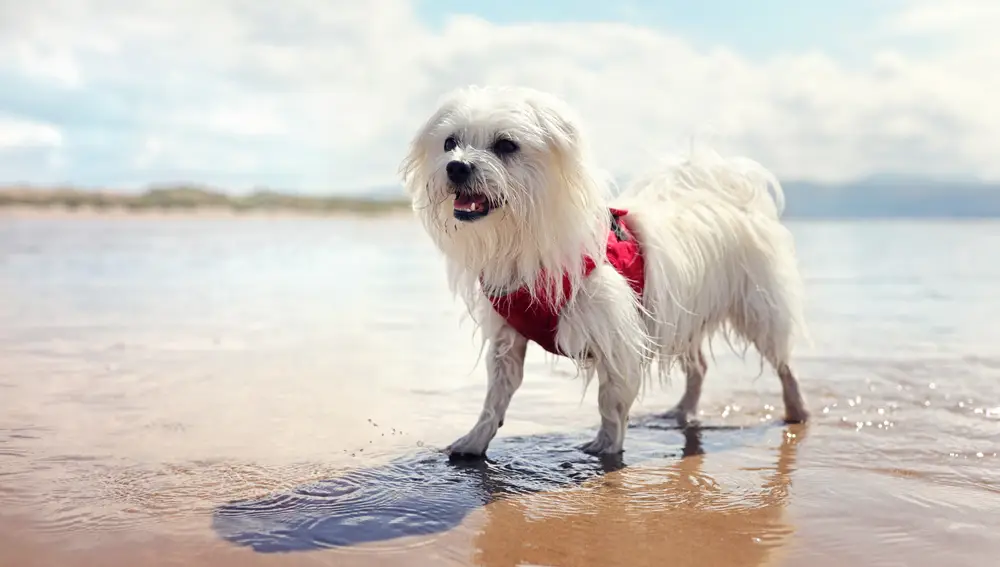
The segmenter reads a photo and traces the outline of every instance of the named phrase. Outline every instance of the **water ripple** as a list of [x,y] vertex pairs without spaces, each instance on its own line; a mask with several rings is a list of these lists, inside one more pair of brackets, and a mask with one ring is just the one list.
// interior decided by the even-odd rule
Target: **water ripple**
[[[515,495],[579,488],[586,482],[627,466],[623,458],[599,459],[581,453],[572,447],[586,439],[585,435],[547,435],[496,439],[486,460],[450,461],[440,453],[427,451],[401,458],[382,467],[353,470],[337,477],[312,483],[263,498],[232,502],[214,510],[213,529],[228,541],[267,553],[354,546],[362,543],[385,542],[411,536],[440,534],[460,524],[469,513],[497,499]],[[765,433],[765,427],[672,431],[651,427],[648,421],[630,431],[628,465],[663,459],[701,454],[707,445],[717,448],[733,447]],[[671,438],[681,441],[680,447],[668,444]],[[572,498],[559,505],[572,505]],[[379,546],[383,552],[394,547]],[[703,481],[709,486],[712,481],[706,477]]]

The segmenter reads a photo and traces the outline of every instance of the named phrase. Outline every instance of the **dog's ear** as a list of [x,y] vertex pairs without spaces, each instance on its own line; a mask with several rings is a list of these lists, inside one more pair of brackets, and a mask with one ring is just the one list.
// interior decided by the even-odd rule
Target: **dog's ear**
[[415,189],[415,185],[419,183],[417,180],[420,164],[425,156],[425,152],[414,138],[409,144],[406,154],[398,167],[398,173],[400,176],[403,186],[407,193],[412,195]]
[[581,152],[580,144],[582,137],[576,120],[567,106],[558,99],[543,96],[532,102],[531,106],[535,113],[537,122],[543,130],[545,141],[556,156],[562,161],[574,162],[578,160]]
[[[552,156],[551,177],[547,180],[550,184],[547,193],[560,195],[562,207],[571,202],[583,207],[601,206],[610,179],[606,172],[600,170],[593,165],[586,133],[574,110],[559,98],[552,95],[542,94],[530,100],[538,124],[543,131],[543,136]],[[602,231],[602,238],[606,238],[606,231]]]
[[405,189],[411,195],[423,187],[428,181],[429,172],[424,170],[433,160],[430,153],[433,149],[428,146],[428,142],[434,131],[447,117],[449,109],[441,107],[427,120],[419,128],[409,143],[407,151],[397,170],[402,180]]
[[[586,137],[580,126],[580,122],[572,109],[560,99],[550,95],[543,95],[531,101],[531,105],[536,115],[537,122],[543,131],[543,136],[552,156],[553,176],[549,181],[567,188],[573,188],[573,194],[578,197],[584,195],[596,194],[599,190],[600,182],[596,176],[596,172],[590,164],[589,150],[586,144]],[[589,187],[588,191],[579,191],[583,187]]]

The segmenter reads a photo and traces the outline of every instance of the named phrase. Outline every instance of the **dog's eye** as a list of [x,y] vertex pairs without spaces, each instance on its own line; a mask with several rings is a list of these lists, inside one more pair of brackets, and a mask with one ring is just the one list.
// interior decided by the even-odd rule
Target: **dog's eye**
[[453,151],[457,146],[458,142],[454,136],[449,136],[444,143],[444,151],[449,152]]
[[518,151],[519,147],[517,143],[511,140],[504,138],[502,138],[495,141],[492,148],[494,153],[500,156],[509,155]]

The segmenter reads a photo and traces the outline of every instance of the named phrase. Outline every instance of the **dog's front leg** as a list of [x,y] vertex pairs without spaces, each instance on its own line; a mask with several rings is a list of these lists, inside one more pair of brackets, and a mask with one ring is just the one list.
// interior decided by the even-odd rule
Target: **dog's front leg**
[[645,359],[649,346],[648,337],[636,298],[626,280],[609,265],[601,265],[584,281],[580,292],[567,306],[563,313],[558,334],[559,343],[563,351],[578,354],[589,353],[596,366],[598,381],[598,406],[601,418],[601,426],[594,440],[578,447],[586,453],[612,455],[623,451],[630,410],[638,395],[646,367]]
[[598,407],[601,418],[601,425],[595,438],[591,441],[579,447],[582,451],[592,454],[603,454],[614,455],[622,452],[628,424],[629,413],[638,393],[638,382],[634,376],[630,377],[604,364],[600,364],[597,369],[598,377]]
[[466,456],[479,457],[484,455],[489,444],[503,423],[506,412],[513,396],[522,383],[527,340],[505,323],[497,331],[489,341],[487,364],[488,381],[487,392],[478,421],[468,433],[448,446],[444,451],[453,456]]

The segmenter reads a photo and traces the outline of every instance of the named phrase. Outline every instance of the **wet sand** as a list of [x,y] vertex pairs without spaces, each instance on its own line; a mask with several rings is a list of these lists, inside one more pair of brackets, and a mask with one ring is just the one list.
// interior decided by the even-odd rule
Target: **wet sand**
[[742,362],[718,342],[706,386],[701,430],[680,431],[650,415],[668,408],[681,393],[681,380],[649,392],[637,407],[622,462],[601,461],[572,449],[597,429],[595,388],[584,396],[567,363],[553,365],[532,348],[525,382],[485,463],[450,463],[436,451],[473,424],[485,385],[470,330],[445,287],[440,263],[412,220],[391,219],[110,219],[0,218],[0,492],[0,567],[67,565],[485,565],[633,566],[650,565],[994,565],[1000,550],[1000,357],[998,341],[1000,266],[981,255],[1000,246],[1000,223],[794,223],[807,280],[814,345],[802,345],[796,363],[814,418],[807,426],[781,425],[778,380],[752,356]]

